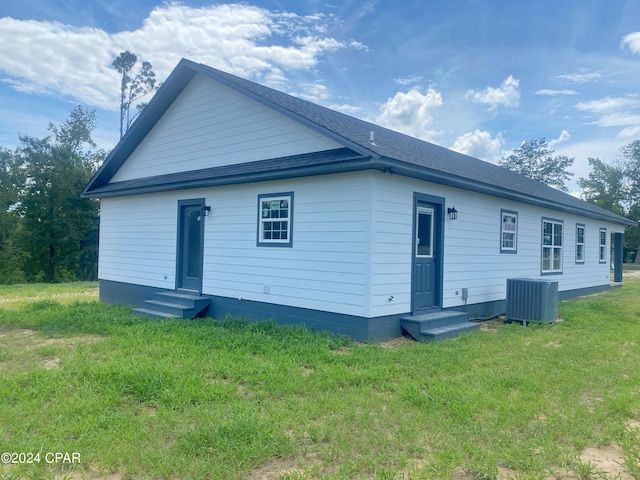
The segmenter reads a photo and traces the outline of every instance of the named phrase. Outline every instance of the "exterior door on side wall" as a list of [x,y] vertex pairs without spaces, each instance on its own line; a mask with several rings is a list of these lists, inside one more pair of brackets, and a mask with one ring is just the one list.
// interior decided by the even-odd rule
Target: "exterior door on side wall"
[[414,254],[412,274],[412,297],[413,311],[433,307],[438,304],[437,294],[438,290],[437,282],[439,278],[437,265],[439,252],[438,243],[439,235],[437,217],[437,205],[418,201],[416,207],[414,226]]
[[177,268],[177,288],[187,290],[200,292],[202,287],[203,244],[204,234],[204,221],[203,216],[204,200],[196,200],[192,201],[179,201],[178,243]]

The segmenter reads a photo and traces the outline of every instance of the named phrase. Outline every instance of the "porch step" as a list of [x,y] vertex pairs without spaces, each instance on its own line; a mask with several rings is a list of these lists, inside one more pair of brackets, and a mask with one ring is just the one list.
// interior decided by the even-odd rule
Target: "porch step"
[[170,292],[156,292],[153,299],[146,300],[141,308],[137,308],[133,310],[134,313],[154,318],[176,318],[189,319],[204,315],[209,307],[210,301],[210,297],[192,293],[176,291]]
[[149,317],[149,318],[168,319],[177,318],[177,316],[169,313],[165,313],[160,311],[154,310],[149,309],[141,307],[142,308],[138,308],[131,310],[135,313],[139,315]]
[[436,310],[431,312],[414,315],[401,316],[400,321],[402,328],[416,340],[422,342],[442,340],[460,335],[463,333],[474,331],[480,329],[480,324],[469,322],[466,312]]

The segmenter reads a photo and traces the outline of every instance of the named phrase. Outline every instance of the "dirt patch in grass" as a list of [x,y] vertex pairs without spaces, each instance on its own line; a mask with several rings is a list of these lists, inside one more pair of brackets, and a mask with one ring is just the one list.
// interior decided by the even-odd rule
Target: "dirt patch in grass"
[[505,316],[501,316],[490,320],[486,320],[475,322],[480,324],[480,331],[486,331],[497,332],[497,330],[503,327],[505,322]]
[[89,335],[68,337],[45,338],[37,332],[29,329],[18,329],[8,331],[0,332],[0,345],[4,344],[8,346],[20,346],[26,349],[31,349],[40,347],[53,345],[70,346],[82,343],[94,343],[102,340],[102,337]]
[[[592,479],[601,479],[634,480],[634,477],[626,473],[624,465],[624,452],[620,447],[614,444],[603,446],[589,445],[584,449],[579,458],[584,471],[579,474],[571,470],[555,473],[545,477],[545,480],[569,480]],[[523,478],[518,471],[505,467],[500,466],[495,480],[512,480]],[[452,471],[451,480],[476,480],[478,477],[473,473],[462,467],[458,466]]]
[[309,469],[319,464],[319,460],[315,454],[307,454],[300,460],[289,458],[277,457],[273,457],[251,471],[245,478],[247,480],[275,480],[287,476],[304,476]]
[[640,270],[624,270],[623,268],[623,278],[640,278]]
[[621,480],[633,480],[633,478],[625,473],[624,464],[624,455],[622,449],[614,444],[604,446],[600,446],[588,445],[583,451],[580,457],[582,464],[590,466],[593,470],[594,478],[598,478],[597,475],[606,475],[606,478],[613,478]]
[[378,343],[381,347],[391,349],[397,348],[405,344],[410,343],[416,343],[410,336],[402,336],[384,341]]
[[[41,347],[54,346],[68,347],[80,344],[94,343],[102,340],[102,337],[88,335],[68,337],[63,337],[47,338],[35,331],[28,329],[15,329],[17,330],[3,331],[0,332],[0,348],[22,352],[28,352]],[[41,365],[48,370],[54,369],[60,367],[60,359],[55,355],[48,355],[41,360]],[[0,369],[5,369],[5,364],[0,361]]]
[[55,480],[122,480],[123,476],[120,472],[112,473],[101,473],[97,467],[91,466],[87,471],[81,472],[75,472],[71,473],[59,474],[55,476]]
[[[54,473],[52,478],[55,480],[121,480],[124,478],[122,474],[117,472],[115,473],[102,473],[95,467],[92,466],[86,471],[64,472]],[[4,478],[11,475],[14,465],[0,465],[0,475]],[[40,478],[35,476],[29,476],[28,478]],[[46,478],[51,478],[50,476],[46,476]]]
[[44,359],[43,364],[44,368],[48,370],[56,368],[60,367],[59,366],[59,358],[54,356],[55,357],[49,357]]

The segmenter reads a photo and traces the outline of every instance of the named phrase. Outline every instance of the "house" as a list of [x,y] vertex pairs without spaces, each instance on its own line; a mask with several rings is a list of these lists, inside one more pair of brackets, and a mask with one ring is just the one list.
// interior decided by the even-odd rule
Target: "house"
[[622,281],[622,235],[630,220],[499,167],[331,110],[183,58],[86,187],[82,196],[101,199],[99,270],[100,300],[142,306],[159,292],[177,293],[203,300],[203,305],[191,305],[191,315],[208,305],[208,315],[218,318],[229,314],[256,319],[273,318],[282,323],[297,323],[346,334],[364,342],[402,335],[400,317],[423,311],[462,311],[468,317],[504,312],[507,278],[555,279],[561,299],[601,291],[610,287],[611,243],[615,244],[615,280]]

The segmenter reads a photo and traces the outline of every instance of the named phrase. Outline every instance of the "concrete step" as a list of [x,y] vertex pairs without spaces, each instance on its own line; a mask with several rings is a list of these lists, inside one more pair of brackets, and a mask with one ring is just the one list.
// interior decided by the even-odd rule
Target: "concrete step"
[[210,303],[210,297],[191,293],[178,291],[173,292],[162,291],[164,292],[156,292],[153,299],[144,301],[142,307],[134,309],[133,312],[138,314],[156,318],[176,318],[189,319],[201,316],[207,311]]
[[168,319],[178,318],[177,316],[172,314],[154,310],[142,307],[144,308],[137,308],[132,310],[133,313],[143,316],[151,318]]
[[154,300],[175,304],[180,304],[190,308],[197,308],[200,306],[207,306],[210,302],[210,298],[211,297],[177,291],[174,292],[171,291],[167,292],[156,292],[154,295]]
[[408,323],[417,323],[427,328],[433,328],[455,324],[467,321],[467,315],[465,312],[444,310],[446,311],[438,310],[422,313],[415,315],[409,315],[401,317],[401,321]]
[[407,315],[400,318],[400,322],[403,329],[419,342],[441,340],[454,337],[463,333],[479,329],[479,324],[472,323],[468,322],[468,315],[464,312],[448,310],[443,311],[439,310],[435,310],[414,315]]
[[437,341],[455,337],[468,332],[476,331],[480,329],[480,324],[469,322],[435,328],[429,329],[421,330],[421,341]]
[[148,309],[174,315],[175,316],[181,318],[188,318],[184,316],[188,316],[194,309],[192,307],[184,305],[185,304],[172,303],[156,300],[146,300],[144,303],[144,307]]

